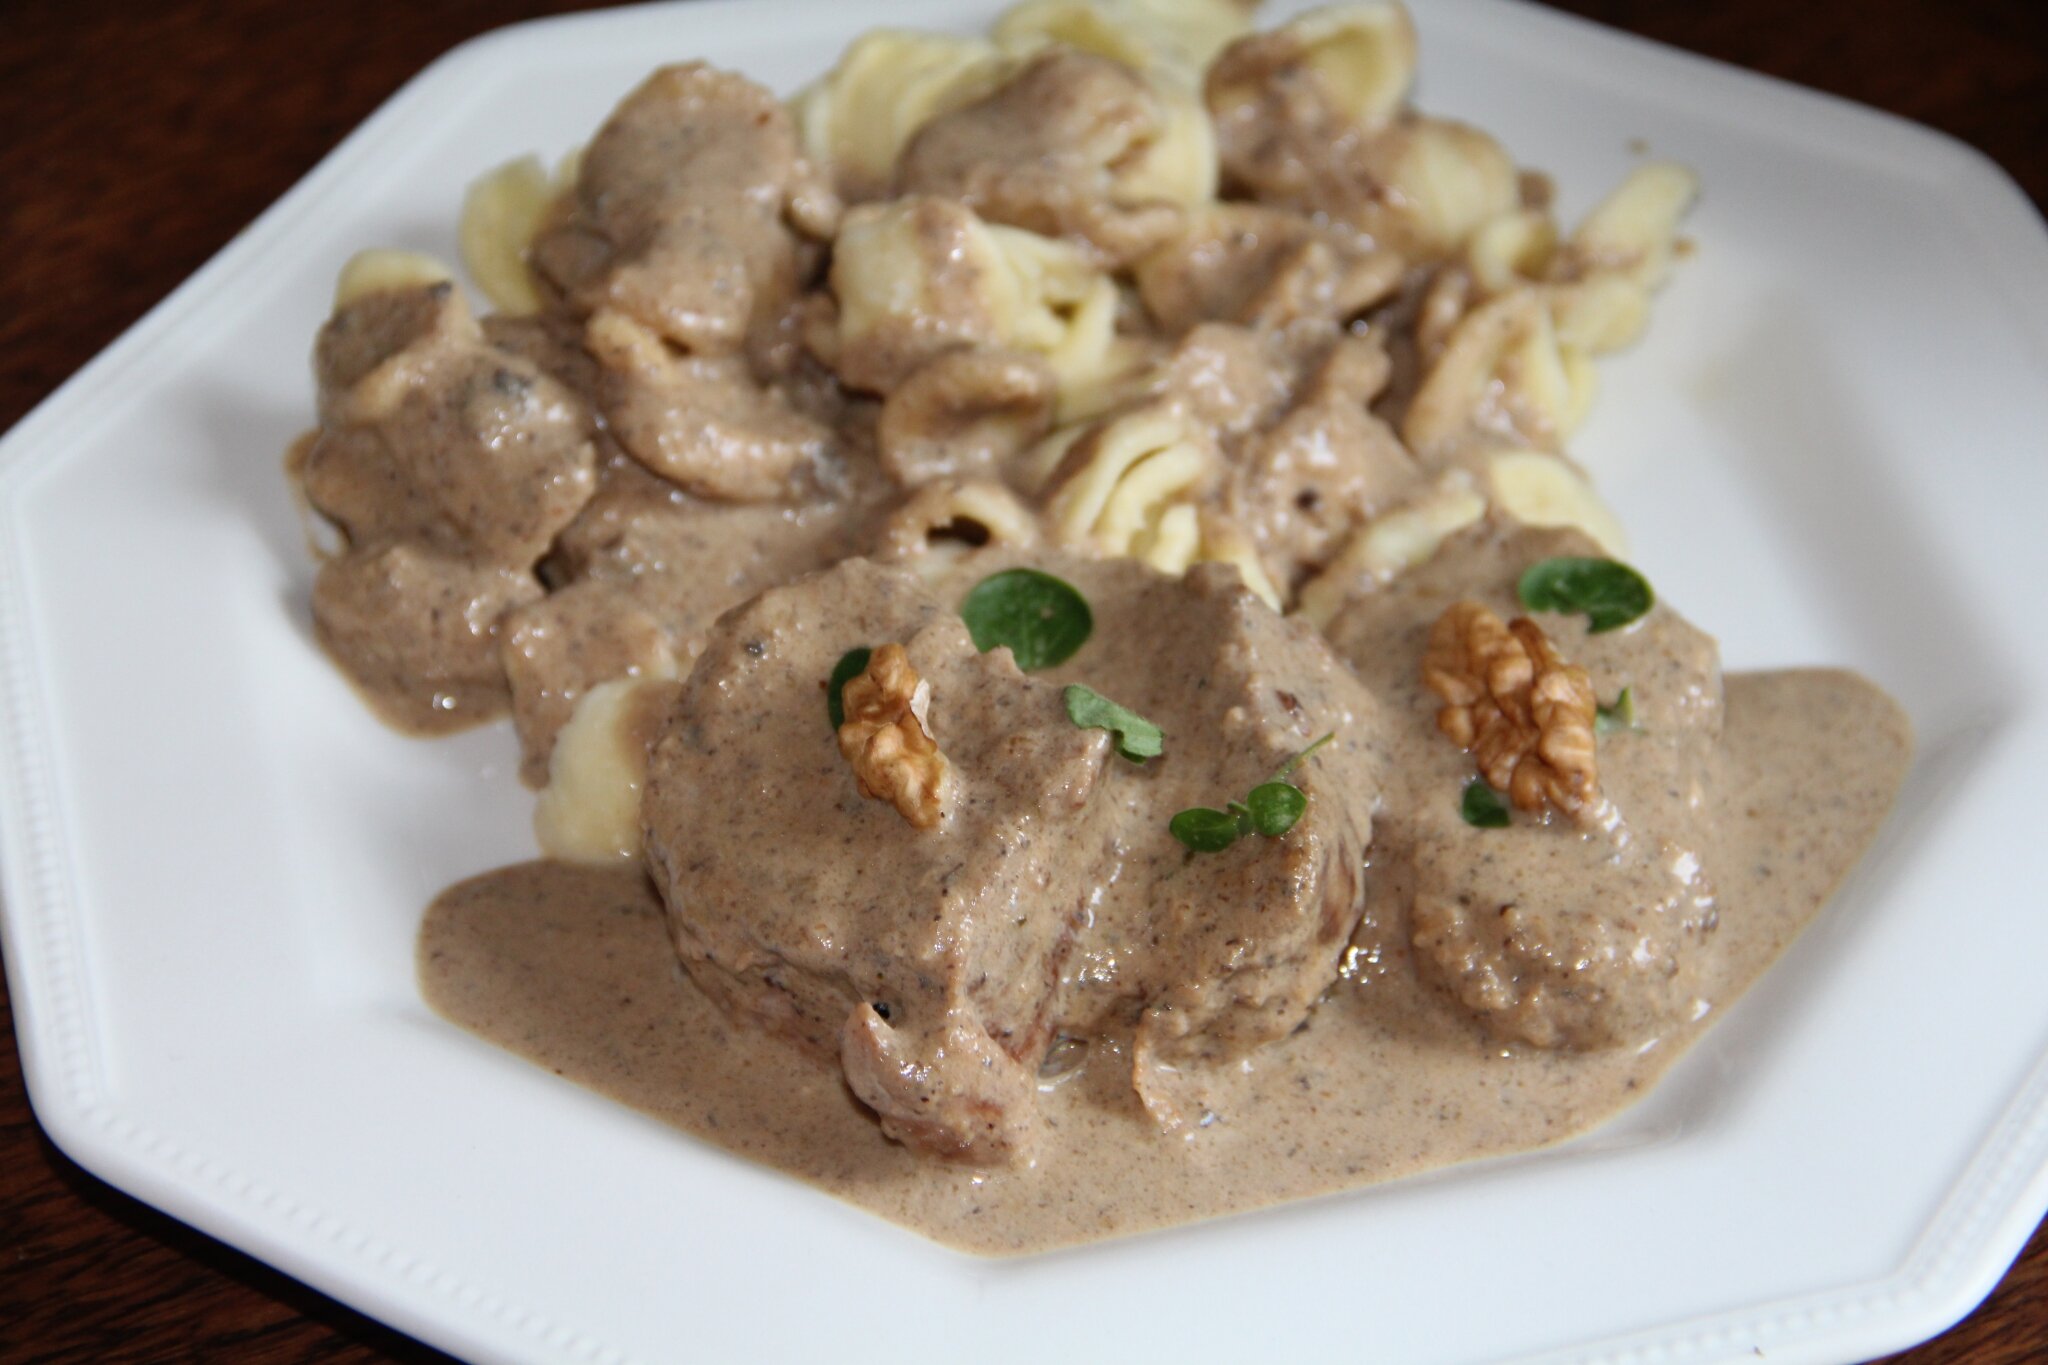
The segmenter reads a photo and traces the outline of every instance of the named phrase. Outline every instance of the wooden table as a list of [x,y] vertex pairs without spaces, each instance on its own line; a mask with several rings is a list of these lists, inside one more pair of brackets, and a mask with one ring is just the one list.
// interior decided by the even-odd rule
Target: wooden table
[[[329,6],[278,0],[159,0],[7,0],[0,8],[0,260],[0,429],[11,425],[211,256],[410,76],[458,40],[507,22],[586,5],[519,0],[438,0]],[[0,1049],[0,1360],[424,1361],[446,1359],[106,1186],[61,1156],[35,1126],[23,1090],[9,1011],[0,1009],[9,1036]],[[1954,4],[1831,0],[1788,6],[1769,0],[1561,0],[1560,7],[1685,48],[1857,99],[1942,128],[1983,149],[2015,176],[2038,206],[2048,199],[2048,43],[2033,0],[1975,0]],[[1951,1333],[1895,1359],[1920,1365],[2048,1359],[2048,1231],[2040,1232],[1990,1301]]]

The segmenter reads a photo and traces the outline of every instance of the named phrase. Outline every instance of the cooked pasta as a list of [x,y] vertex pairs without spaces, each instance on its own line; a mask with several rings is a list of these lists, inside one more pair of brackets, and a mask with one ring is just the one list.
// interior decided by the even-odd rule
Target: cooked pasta
[[423,253],[393,249],[371,249],[356,253],[344,266],[337,279],[333,306],[338,311],[373,293],[406,289],[452,281],[453,273],[443,262]]
[[646,774],[650,719],[660,717],[654,706],[675,692],[672,668],[658,675],[621,678],[601,683],[579,698],[568,722],[558,731],[548,765],[548,779],[535,804],[534,826],[537,843],[545,856],[581,863],[630,863],[641,854],[640,797]]
[[1417,57],[1416,35],[1404,6],[1388,1],[1339,5],[1308,11],[1279,29],[1301,45],[1304,65],[1334,94],[1344,112],[1361,126],[1374,126],[1392,117],[1404,105],[1413,81]]
[[1622,275],[1645,290],[1655,290],[1665,282],[1673,258],[1677,226],[1698,195],[1698,178],[1687,168],[1668,162],[1652,162],[1638,168],[1573,231],[1567,247],[1567,278],[1607,272]]
[[[595,968],[633,933],[667,945],[746,1070],[757,1031],[786,1052],[732,1105],[721,1072],[684,1083],[687,1121],[741,1145],[799,1089],[794,1167],[839,1170],[861,1123],[928,1156],[990,1168],[996,1204],[1050,1208],[1033,1182],[1102,1143],[1168,1218],[1194,1210],[1135,1115],[1208,1144],[1284,1100],[1294,1128],[1334,1109],[1287,1079],[1343,1060],[1366,1089],[1396,1074],[1392,1104],[1340,1105],[1337,1147],[1416,1160],[1476,1154],[1471,1134],[1439,1134],[1443,1044],[1614,1052],[1600,1073],[1526,1058],[1515,1074],[1634,1087],[1647,1041],[1688,1037],[1720,969],[1699,955],[1723,888],[1687,850],[1719,848],[1696,798],[1723,725],[1714,648],[1624,563],[1622,526],[1568,451],[1597,391],[1596,360],[1640,336],[1697,185],[1675,165],[1644,165],[1566,234],[1545,181],[1491,134],[1418,106],[1416,29],[1398,0],[1331,5],[1252,33],[1249,0],[1023,0],[985,36],[876,31],[793,100],[701,60],[665,65],[632,88],[561,176],[523,157],[470,186],[459,229],[463,262],[496,313],[479,318],[444,264],[409,252],[368,252],[345,267],[315,350],[319,423],[289,458],[307,502],[336,532],[310,593],[318,640],[387,716],[434,733],[509,713],[548,859],[623,866],[623,878],[541,864],[468,882],[432,913],[519,920],[519,954],[423,951],[422,963],[509,961],[527,999],[582,924],[589,990],[562,1019],[668,1015],[679,1001]],[[1018,1221],[945,1174],[940,1201],[998,1250]],[[853,1183],[928,1203],[932,1188],[870,1143]],[[1586,1113],[1582,1086],[1504,1127],[1549,1140]],[[1829,683],[1755,733],[1780,741],[1848,695]],[[1287,1047],[1279,1085],[1243,1087],[1244,1061],[1268,1043]],[[1235,1171],[1194,1191],[1211,1213],[1244,1196]],[[1904,753],[1817,772],[1896,776]],[[1330,1008],[1330,991],[1356,986],[1386,1009]],[[1278,1191],[1321,1178],[1277,1155]],[[1451,1098],[1491,1105],[1483,1075]]]
[[537,156],[526,156],[502,165],[473,182],[466,193],[458,227],[461,255],[471,277],[500,313],[525,316],[538,311],[543,300],[525,257],[541,220],[559,191]]
[[1412,450],[1422,453],[1443,451],[1476,434],[1517,439],[1554,450],[1575,427],[1583,411],[1572,368],[1561,352],[1547,299],[1538,289],[1527,286],[1487,302],[1461,319],[1415,396],[1403,421],[1402,436]]
[[1029,51],[1048,42],[1060,43],[1138,67],[1158,67],[1192,87],[1199,85],[1201,73],[1225,45],[1250,30],[1250,9],[1236,0],[1061,0],[1025,0],[999,15],[992,32],[998,44],[1011,51]]
[[[337,281],[337,320],[389,294],[387,316],[334,344],[373,353],[322,401],[350,442],[402,414],[442,356],[461,351],[484,387],[437,408],[457,428],[476,414],[586,426],[605,493],[544,559],[511,567],[565,614],[603,597],[618,619],[665,620],[706,591],[705,525],[744,516],[749,545],[725,576],[759,587],[861,550],[933,575],[971,544],[1031,545],[1136,559],[1170,575],[1223,562],[1267,605],[1324,623],[1476,522],[1573,529],[1618,554],[1622,528],[1567,451],[1598,393],[1597,359],[1636,342],[1673,263],[1697,179],[1669,161],[1641,164],[1567,232],[1546,184],[1487,131],[1417,108],[1417,30],[1399,0],[1324,5],[1257,32],[1245,0],[1021,0],[981,36],[877,29],[849,43],[832,69],[788,100],[698,62],[663,69],[552,175],[531,155],[497,166],[468,187],[457,235],[467,276],[497,315],[478,321],[443,263],[409,252],[364,252]],[[532,774],[568,704],[638,657],[615,641],[551,684],[560,661],[524,657],[506,667]],[[348,463],[338,434],[305,464],[331,506],[366,493],[327,487]],[[529,369],[575,395],[537,408]],[[541,633],[531,609],[511,633],[527,646]],[[691,631],[664,626],[686,661]]]
[[929,571],[937,560],[985,545],[1030,546],[1040,542],[1039,523],[1031,509],[1008,486],[993,480],[943,480],[921,486],[886,522],[876,549],[877,558]]
[[1449,536],[1478,522],[1487,512],[1487,499],[1474,489],[1468,473],[1453,469],[1417,497],[1373,519],[1354,534],[1336,558],[1321,573],[1301,588],[1296,611],[1319,627],[1325,626],[1358,591],[1371,589],[1430,559]]
[[1070,445],[1054,473],[1046,494],[1048,529],[1055,540],[1112,554],[1142,556],[1156,538],[1161,518],[1175,504],[1192,501],[1221,471],[1221,457],[1205,433],[1170,406],[1154,403],[1100,423]]
[[899,153],[920,128],[936,116],[984,94],[1006,68],[999,51],[987,40],[879,28],[857,37],[830,72],[797,95],[791,103],[806,154],[833,170],[839,190],[850,198],[865,199],[887,191]]
[[837,349],[841,378],[857,387],[887,394],[927,360],[958,347],[998,347],[1042,356],[1057,379],[1057,410],[1068,419],[1101,410],[1113,387],[1135,362],[1116,342],[1117,289],[1083,251],[1069,243],[981,220],[970,210],[950,201],[917,197],[855,208],[841,231],[831,274],[839,306]]
[[1629,542],[1619,520],[1582,474],[1563,458],[1546,452],[1509,448],[1488,455],[1485,465],[1487,491],[1495,505],[1523,524],[1541,527],[1569,527],[1583,532],[1614,557],[1626,556]]

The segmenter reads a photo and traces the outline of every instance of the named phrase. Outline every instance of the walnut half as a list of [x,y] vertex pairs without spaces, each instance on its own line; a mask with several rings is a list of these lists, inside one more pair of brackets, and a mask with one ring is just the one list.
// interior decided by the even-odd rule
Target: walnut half
[[845,683],[842,693],[844,720],[836,733],[840,750],[853,768],[862,796],[889,801],[910,824],[922,830],[938,825],[950,768],[929,729],[930,684],[919,677],[901,644],[889,643],[875,650],[865,671]]
[[1440,732],[1473,754],[1483,777],[1521,810],[1539,814],[1549,805],[1587,824],[1601,809],[1595,746],[1596,698],[1585,668],[1565,662],[1537,624],[1525,617],[1505,623],[1484,605],[1468,600],[1450,605],[1433,625],[1422,663],[1422,682],[1445,703],[1435,717]]

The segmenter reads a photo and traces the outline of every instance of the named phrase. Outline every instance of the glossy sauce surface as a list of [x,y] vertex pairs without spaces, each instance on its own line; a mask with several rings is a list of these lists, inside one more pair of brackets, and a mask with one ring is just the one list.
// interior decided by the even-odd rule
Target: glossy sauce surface
[[1398,962],[1352,963],[1301,1030],[1213,1082],[1210,1120],[1182,1135],[1162,1134],[1146,1120],[1128,1086],[1129,1065],[1109,1040],[1063,1078],[1045,1082],[1048,1140],[1032,1165],[982,1171],[921,1158],[886,1140],[831,1066],[720,1016],[683,974],[667,937],[660,900],[639,874],[535,862],[502,869],[452,887],[427,912],[418,947],[424,995],[449,1021],[693,1136],[787,1172],[831,1194],[957,1248],[994,1255],[1037,1252],[1376,1183],[1455,1163],[1548,1145],[1592,1128],[1641,1096],[1815,916],[1878,830],[1911,758],[1910,727],[1894,702],[1858,676],[1829,670],[1729,676],[1726,726],[1708,853],[1716,870],[1720,922],[1700,995],[1712,1007],[1646,1049],[1569,1052],[1500,1043]]

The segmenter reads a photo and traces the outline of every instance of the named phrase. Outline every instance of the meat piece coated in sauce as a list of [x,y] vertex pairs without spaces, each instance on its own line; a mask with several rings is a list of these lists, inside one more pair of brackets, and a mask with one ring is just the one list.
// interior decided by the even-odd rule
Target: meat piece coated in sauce
[[[1174,580],[1128,562],[1047,561],[1089,596],[1098,624],[1089,645],[1044,678],[1017,673],[1005,650],[979,655],[948,603],[1010,556],[968,555],[932,597],[915,578],[857,561],[764,596],[720,623],[652,759],[644,811],[651,860],[685,964],[714,998],[840,1059],[851,1085],[891,1134],[929,1153],[1000,1163],[1032,1149],[1038,1066],[1052,1041],[1115,1037],[1134,1061],[1129,1084],[1155,1120],[1169,1127],[1199,1118],[1201,1067],[1238,1058],[1297,1027],[1329,982],[1360,910],[1360,868],[1378,789],[1371,702],[1313,634],[1274,615],[1218,566]],[[931,688],[930,729],[954,771],[954,790],[938,828],[921,830],[859,792],[825,722],[821,685],[845,650],[896,641]],[[1248,837],[1223,853],[1194,855],[1167,832],[1177,810],[1237,800],[1325,731],[1338,735],[1293,777],[1309,797],[1306,814],[1283,838]],[[1074,726],[1057,683],[1077,678],[1143,712],[1167,731],[1167,753],[1141,766],[1109,755],[1106,732]]]

